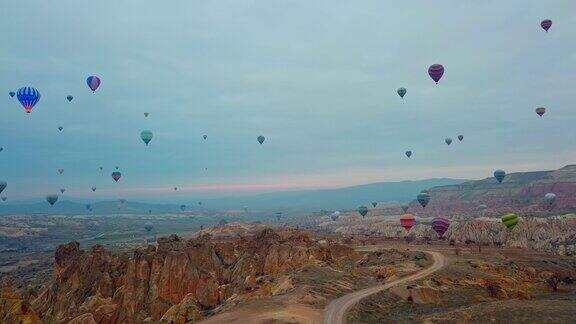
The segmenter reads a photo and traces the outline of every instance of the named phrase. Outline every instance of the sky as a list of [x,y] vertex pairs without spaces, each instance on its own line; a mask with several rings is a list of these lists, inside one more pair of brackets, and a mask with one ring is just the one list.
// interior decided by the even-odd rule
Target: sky
[[[9,182],[4,194],[12,199],[41,197],[65,187],[68,197],[120,197],[170,201],[184,196],[210,197],[272,191],[339,187],[364,183],[445,177],[475,179],[488,177],[498,167],[510,172],[558,168],[576,161],[575,139],[576,5],[575,1],[460,1],[335,1],[221,0],[217,1],[65,0],[55,1],[28,0],[5,3],[0,14],[0,142],[0,179]],[[31,114],[26,114],[16,99],[7,94],[23,86],[34,86],[43,96]],[[429,77],[426,69],[436,62],[445,65],[445,74],[437,86]],[[103,83],[94,94],[88,89],[85,79],[92,74],[100,77]],[[155,136],[148,147],[138,138],[143,129],[153,130]],[[540,28],[540,20],[551,18],[554,24],[548,33]],[[123,178],[116,184],[110,176],[117,165]],[[549,109],[542,119],[533,110],[541,105]],[[404,100],[395,93],[398,87],[408,88]],[[267,137],[263,146],[256,141],[258,134]],[[455,139],[450,147],[443,143],[446,137]],[[411,160],[403,154],[406,150],[414,151]],[[455,138],[460,134],[466,136],[461,143]]]

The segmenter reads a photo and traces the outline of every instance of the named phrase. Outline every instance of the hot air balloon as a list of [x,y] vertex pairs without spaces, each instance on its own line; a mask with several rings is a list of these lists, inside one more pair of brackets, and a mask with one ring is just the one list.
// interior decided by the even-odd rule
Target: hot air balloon
[[248,211],[248,207],[246,206],[243,207],[244,212],[247,212]]
[[501,219],[504,225],[510,230],[515,226],[516,226],[519,220],[517,215],[513,213],[509,213],[502,216]]
[[144,116],[147,117],[149,116],[149,113],[148,112],[144,112]]
[[257,137],[258,142],[261,144],[263,144],[264,140],[265,142],[265,137],[261,135]]
[[544,197],[545,200],[548,204],[550,206],[555,203],[556,198],[556,194],[552,193],[546,193]]
[[340,212],[338,211],[334,211],[336,212],[332,213],[330,217],[332,221],[336,221],[339,217],[340,216]]
[[114,181],[118,182],[118,181],[121,177],[121,172],[117,171],[114,171],[111,176],[113,176],[111,177],[115,180]]
[[412,151],[406,151],[405,154],[408,158],[410,158],[412,154]]
[[368,208],[365,206],[359,206],[357,210],[361,215],[363,218],[368,212]]
[[459,141],[462,141],[464,137],[463,135],[458,135],[457,137]]
[[153,225],[152,223],[148,221],[148,223],[147,221],[144,225],[144,229],[147,231],[145,232],[149,232],[153,229]]
[[97,90],[101,83],[101,81],[99,77],[95,76],[89,76],[86,81],[90,89],[94,92]]
[[407,92],[406,88],[402,87],[400,88],[398,88],[397,91],[398,95],[402,98],[404,97]]
[[3,147],[0,147],[0,152],[1,152],[5,149]]
[[65,98],[70,102],[73,100],[73,96],[71,95],[69,95]]
[[7,199],[7,197],[6,196],[2,196],[1,199],[2,201],[6,201]]
[[535,112],[541,117],[545,114],[546,110],[547,109],[543,107],[539,107],[535,109]]
[[186,209],[186,205],[183,204],[181,205],[180,206],[181,211],[184,211]]
[[94,186],[90,189],[94,192],[95,192],[97,188]]
[[52,195],[47,195],[46,198],[47,202],[51,205],[54,205],[58,199],[58,195],[54,194],[50,194]]
[[153,136],[153,135],[152,131],[148,130],[143,130],[140,135],[141,138],[144,143],[148,146],[149,142],[152,140]]
[[119,166],[115,166],[115,169],[118,170],[119,168]]
[[416,223],[415,216],[412,214],[402,214],[400,217],[400,221],[402,228],[403,226],[408,233],[411,229]]
[[202,205],[202,201],[199,201],[198,204],[199,205],[201,206]]
[[58,173],[61,174],[63,174],[64,170],[65,169],[60,168],[59,170],[58,168]]
[[434,64],[430,66],[428,70],[429,75],[436,83],[437,84],[442,77],[444,73],[444,67],[440,64]]
[[409,206],[407,205],[402,205],[401,208],[402,209],[405,214],[409,208]]
[[207,139],[207,135],[203,135],[203,139],[206,140]]
[[150,210],[149,208],[148,213],[151,214],[152,212],[151,208]]
[[179,189],[176,187],[174,187],[174,191],[177,191]]
[[60,125],[58,128],[59,131],[62,131],[63,129],[62,125],[61,127]]
[[447,219],[443,217],[437,217],[432,220],[432,226],[433,230],[437,233],[439,237],[442,237],[449,227],[451,222]]
[[478,209],[482,211],[487,209],[489,207],[485,204],[480,204],[478,207]]
[[17,90],[17,97],[19,101],[24,108],[27,113],[31,113],[33,108],[38,102],[40,100],[41,96],[38,90],[32,87],[23,87]]
[[7,186],[7,182],[5,181],[0,181],[0,193],[2,193]]
[[60,191],[62,194],[66,191],[65,190],[64,188],[61,188]]
[[16,93],[12,91],[10,91],[9,94],[10,97],[14,97],[14,96]]
[[424,209],[429,202],[430,200],[430,195],[426,192],[422,192],[417,195],[417,200],[421,205]]
[[494,176],[499,183],[502,183],[506,175],[506,172],[503,170],[499,169],[494,172]]
[[446,144],[449,145],[452,143],[452,139],[450,138],[446,138],[445,141]]
[[92,208],[90,204],[87,204],[85,205],[86,209],[90,211]]
[[542,21],[541,22],[540,24],[543,29],[544,29],[547,33],[549,29],[552,25],[552,21],[550,19],[546,19]]
[[276,212],[275,214],[278,221],[280,220],[282,216],[282,212]]
[[371,202],[372,206],[375,207],[377,206],[377,202]]

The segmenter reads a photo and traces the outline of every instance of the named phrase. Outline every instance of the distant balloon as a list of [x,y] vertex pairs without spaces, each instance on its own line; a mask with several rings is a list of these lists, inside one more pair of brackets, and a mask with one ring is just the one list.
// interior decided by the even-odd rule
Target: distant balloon
[[47,202],[51,205],[54,205],[58,199],[58,195],[54,194],[50,194],[52,195],[47,195],[46,198]]
[[121,172],[117,171],[114,171],[111,176],[113,176],[111,177],[115,180],[114,181],[118,182],[118,181],[121,177]]
[[359,206],[357,210],[363,218],[368,212],[368,208],[365,206]]
[[282,216],[282,212],[276,212],[275,215],[278,221],[280,220]]
[[199,201],[198,204],[199,205],[201,206],[202,205],[202,201]]
[[539,107],[535,109],[535,112],[541,117],[545,114],[546,110],[547,109],[543,107]]
[[64,188],[61,188],[60,191],[62,194],[66,191],[65,190]]
[[244,212],[247,212],[248,211],[248,207],[246,206],[243,207]]
[[5,149],[3,147],[0,147],[0,152],[1,152]]
[[179,189],[176,187],[174,187],[174,191],[177,191]]
[[402,209],[405,214],[409,208],[409,206],[407,205],[402,205],[401,208]]
[[459,141],[461,141],[465,138],[464,137],[463,135],[458,135],[458,137],[457,137]]
[[145,223],[144,227],[146,231],[146,232],[150,232],[153,228],[153,224],[152,223],[148,221],[148,222]]
[[26,113],[30,113],[35,105],[37,104],[41,97],[41,96],[38,90],[32,87],[23,87],[17,90],[17,97],[19,101],[24,108]]
[[119,168],[119,166],[115,166],[115,169],[118,170]]
[[552,193],[546,193],[544,197],[546,202],[551,206],[555,202],[556,198],[556,194]]
[[90,204],[86,204],[86,206],[85,206],[87,210],[91,210],[92,208]]
[[60,125],[58,128],[59,131],[62,131],[63,129],[62,125],[61,127]]
[[371,202],[372,206],[375,207],[376,207],[378,203],[376,202]]
[[417,200],[424,209],[430,201],[430,195],[426,192],[422,192],[417,195]]
[[61,174],[63,174],[64,170],[65,169],[60,168],[59,170],[58,168],[58,173]]
[[544,29],[547,33],[549,29],[552,25],[552,21],[550,19],[546,19],[542,21],[541,22],[540,24],[543,29]]
[[407,92],[406,88],[402,87],[400,88],[398,88],[397,91],[398,95],[402,98],[404,97]]
[[151,208],[150,210],[149,208],[148,213],[151,214],[152,212]]
[[440,64],[434,64],[429,67],[428,72],[429,76],[436,82],[436,85],[442,77],[444,73],[444,67]]
[[412,154],[412,151],[406,151],[405,154],[408,158],[410,158]]
[[206,140],[207,139],[207,135],[203,135],[203,139]]
[[94,193],[95,192],[97,188],[93,186],[91,189]]
[[149,113],[148,112],[144,112],[144,116],[147,117],[149,116]]
[[408,233],[415,224],[416,224],[416,220],[414,215],[412,214],[402,214],[400,217],[400,221],[402,228],[403,226]]
[[482,211],[487,209],[489,207],[485,204],[480,204],[478,207],[478,209]]
[[265,140],[265,137],[261,135],[257,137],[258,142],[261,144],[263,144]]
[[432,226],[433,230],[437,233],[439,237],[442,237],[449,227],[451,222],[447,219],[443,217],[437,217],[432,220]]
[[514,227],[516,226],[519,221],[519,220],[517,215],[513,213],[509,213],[502,216],[501,219],[504,225],[510,230]]
[[140,135],[143,142],[148,146],[149,142],[152,140],[153,136],[153,135],[152,131],[148,130],[143,130]]
[[103,167],[101,166],[98,168],[101,170],[103,170]]
[[0,181],[0,193],[2,193],[7,186],[7,182],[5,181]]
[[183,204],[181,205],[180,206],[181,211],[184,211],[186,209],[186,205]]
[[16,93],[12,91],[10,91],[9,94],[10,97],[14,97],[14,96]]
[[6,201],[7,199],[7,197],[6,196],[2,196],[1,199],[2,201]]
[[446,138],[445,141],[446,144],[449,145],[452,143],[452,139],[450,138]]
[[336,212],[332,213],[330,217],[332,221],[336,221],[339,217],[340,216],[340,212],[338,211],[334,211]]
[[506,172],[503,170],[499,169],[494,172],[494,176],[499,183],[502,183],[506,175]]
[[101,81],[99,77],[95,76],[89,76],[86,81],[90,89],[94,92],[97,90],[101,83]]
[[70,102],[73,100],[73,96],[69,95],[65,98]]

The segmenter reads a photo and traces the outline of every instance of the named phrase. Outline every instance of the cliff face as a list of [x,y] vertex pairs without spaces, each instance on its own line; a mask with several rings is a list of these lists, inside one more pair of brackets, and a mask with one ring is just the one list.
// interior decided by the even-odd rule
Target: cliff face
[[73,319],[80,321],[93,320],[97,323],[138,322],[147,319],[173,321],[177,323],[198,320],[231,297],[269,294],[269,282],[275,276],[297,270],[313,262],[333,263],[339,255],[352,253],[344,246],[322,246],[301,235],[281,238],[274,230],[265,229],[252,237],[221,241],[214,240],[208,235],[185,241],[176,235],[158,239],[158,246],[148,246],[136,250],[131,258],[114,255],[98,246],[87,252],[80,250],[78,243],[71,243],[59,247],[56,252],[56,266],[52,283],[33,303],[34,307],[43,318],[63,322]]

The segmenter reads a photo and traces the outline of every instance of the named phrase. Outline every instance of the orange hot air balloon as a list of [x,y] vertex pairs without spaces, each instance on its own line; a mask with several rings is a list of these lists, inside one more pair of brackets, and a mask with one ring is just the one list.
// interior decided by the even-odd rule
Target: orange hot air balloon
[[411,214],[403,214],[400,216],[400,220],[401,226],[403,226],[406,230],[408,233],[411,229],[416,223],[415,215]]

